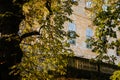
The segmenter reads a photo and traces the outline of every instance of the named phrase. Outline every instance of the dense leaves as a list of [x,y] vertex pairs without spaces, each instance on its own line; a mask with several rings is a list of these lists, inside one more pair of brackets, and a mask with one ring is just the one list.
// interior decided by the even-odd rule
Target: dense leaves
[[[90,40],[93,46],[93,51],[98,53],[99,55],[95,58],[98,60],[103,61],[107,61],[109,63],[115,64],[114,63],[116,59],[116,57],[114,55],[110,56],[107,55],[106,52],[107,54],[109,49],[114,50],[116,54],[115,55],[119,55],[120,53],[120,35],[119,37],[120,31],[119,29],[120,25],[120,0],[93,0],[93,4],[92,5],[93,9],[91,10],[93,15],[94,12],[95,16],[95,17],[93,21],[94,25],[97,26],[95,32],[95,37]],[[117,72],[116,70],[110,78],[112,80],[119,80],[120,78],[120,71],[118,70]],[[110,61],[111,60],[113,61]]]
[[[116,50],[115,51],[118,55],[119,53],[120,48],[119,50],[118,48],[120,47],[119,44],[120,40],[119,33],[120,20],[119,22],[120,16],[120,6],[119,2],[120,4],[120,0],[113,0],[115,1],[111,0],[93,0],[92,8],[94,9],[91,10],[93,15],[94,13],[95,15],[95,17],[93,21],[94,25],[97,26],[95,32],[95,37],[90,40],[93,46],[93,51],[100,54],[97,56],[98,60],[102,60],[105,58],[102,58],[108,54],[105,54],[109,52],[107,51],[110,49]],[[115,59],[115,58],[111,56],[112,57],[107,56],[111,59],[108,60],[114,59]],[[113,62],[112,62],[113,64],[115,63]],[[103,57],[100,57],[101,56]]]
[[27,3],[23,5],[23,10],[26,17],[24,21],[20,24],[24,26],[20,26],[21,30],[20,35],[21,35],[27,32],[37,30],[35,31],[39,31],[40,35],[36,36],[34,36],[24,39],[21,44],[21,47],[24,52],[25,53],[23,58],[21,64],[17,65],[17,68],[19,68],[23,80],[26,79],[31,80],[35,79],[36,80],[42,79],[40,80],[52,79],[56,77],[54,76],[64,75],[66,71],[65,68],[67,65],[67,57],[73,55],[71,50],[66,45],[69,43],[66,43],[65,37],[67,37],[66,32],[62,29],[64,29],[63,25],[65,21],[72,21],[66,16],[72,14],[72,8],[71,10],[72,3],[70,0],[66,1],[56,0],[46,0],[42,1],[40,0],[36,0],[32,1],[32,0]]
[[[116,70],[110,78],[112,80],[119,80],[120,78],[120,70],[117,70],[117,72]],[[117,65],[120,66],[120,64]]]
[[[66,73],[66,69],[65,68],[67,65],[67,59],[69,56],[73,56],[73,51],[69,49],[69,45],[67,42],[67,35],[65,31],[64,32],[64,28],[63,23],[64,25],[65,21],[69,21],[72,22],[72,21],[68,16],[72,14],[72,8],[71,10],[72,5],[77,4],[76,0],[74,3],[72,0],[10,0],[10,3],[5,2],[6,5],[11,5],[14,10],[12,9],[11,8],[9,9],[14,11],[12,11],[9,12],[8,7],[7,10],[5,6],[1,6],[1,7],[5,8],[6,11],[1,12],[0,17],[3,22],[2,23],[0,26],[2,28],[1,29],[2,36],[1,41],[4,37],[6,38],[2,41],[10,41],[10,44],[5,43],[8,45],[11,45],[13,50],[11,51],[16,51],[17,53],[21,52],[22,55],[18,63],[14,63],[12,68],[13,70],[9,73],[12,75],[16,75],[20,74],[20,77],[17,78],[24,80],[52,80],[61,75],[63,75]],[[7,13],[9,13],[11,18],[13,18],[11,14],[19,16],[11,21],[7,18],[3,18],[4,16],[7,17]],[[11,23],[11,25],[10,29],[7,29],[8,26],[7,23],[3,23],[6,21],[6,19],[9,24]],[[18,28],[15,28],[13,26],[16,21],[18,23],[14,26]],[[6,28],[2,27],[3,24],[3,26],[7,25],[7,27]],[[8,46],[4,45],[4,42],[3,44],[4,46],[8,48]],[[12,45],[11,41],[13,41],[13,43],[14,45]],[[6,56],[9,58],[11,58],[11,56]],[[12,54],[12,52],[10,53],[6,53],[8,54]],[[4,60],[3,62],[0,62],[3,65]],[[9,52],[10,47],[7,51]],[[16,57],[13,61],[18,58]],[[18,43],[14,44],[16,41]],[[0,44],[0,48],[2,48],[2,47]],[[16,48],[16,47],[20,49],[19,50],[17,49]],[[15,9],[16,11],[14,14]],[[12,63],[7,62],[10,64]],[[16,13],[20,12],[19,13],[19,14]],[[5,32],[6,30],[6,34]]]

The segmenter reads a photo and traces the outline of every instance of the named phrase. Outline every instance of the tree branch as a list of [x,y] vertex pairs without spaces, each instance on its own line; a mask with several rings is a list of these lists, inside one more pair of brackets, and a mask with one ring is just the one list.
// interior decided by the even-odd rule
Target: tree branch
[[50,13],[50,16],[52,14],[51,5],[51,0],[47,0],[46,5],[46,7]]
[[21,42],[24,38],[34,35],[39,35],[41,34],[37,31],[33,31],[33,32],[26,33],[21,36],[20,40]]

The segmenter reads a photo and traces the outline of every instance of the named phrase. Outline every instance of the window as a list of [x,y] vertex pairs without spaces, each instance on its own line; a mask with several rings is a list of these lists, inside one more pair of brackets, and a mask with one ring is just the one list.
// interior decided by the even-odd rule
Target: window
[[93,36],[93,32],[92,29],[88,28],[86,30],[86,47],[91,49],[92,48],[91,43],[90,41],[89,41],[92,36]]
[[74,23],[69,23],[68,28],[68,42],[71,44],[76,44],[76,39],[75,41],[76,37],[76,31],[75,33],[76,30],[75,29],[76,27]]
[[73,23],[69,23],[68,27],[69,26],[68,30],[69,28],[69,31],[75,31],[75,24]]
[[92,4],[91,0],[87,0],[89,1],[86,1],[86,8],[91,8],[91,4]]
[[69,39],[68,42],[70,44],[76,44],[76,43],[75,39]]
[[88,28],[86,30],[86,36],[87,38],[91,38],[93,35],[93,33],[92,29]]

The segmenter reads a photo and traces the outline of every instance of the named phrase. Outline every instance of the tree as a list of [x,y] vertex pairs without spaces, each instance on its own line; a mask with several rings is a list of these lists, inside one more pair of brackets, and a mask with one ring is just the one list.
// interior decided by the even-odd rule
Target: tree
[[[11,76],[9,76],[9,72],[12,71],[8,68],[10,67],[22,61],[21,60],[23,54],[21,50],[19,45],[20,41],[20,37],[17,33],[19,29],[19,25],[22,20],[23,18],[24,20],[24,17],[21,10],[22,8],[21,6],[12,2],[12,0],[7,1],[3,0],[0,0],[0,35],[1,33],[0,38],[0,80],[17,80],[15,75],[14,78],[11,74]],[[23,2],[19,4],[21,4],[21,5],[25,2]],[[19,3],[18,1],[17,3]]]
[[116,70],[110,78],[112,80],[120,80],[120,70],[117,70],[117,72]]
[[[120,80],[120,70],[115,70],[117,71],[114,71],[112,76],[110,76],[110,79],[113,80]],[[117,65],[120,66],[120,64]]]
[[[95,37],[90,40],[92,43],[93,47],[93,51],[98,53],[99,55],[97,57],[99,61],[101,61],[106,58],[109,59],[110,57],[103,56],[108,52],[108,49],[112,49],[116,50],[116,54],[120,55],[120,38],[119,34],[120,30],[120,0],[93,0],[93,5],[92,3],[93,8],[91,9],[92,15],[94,12],[95,16],[95,17],[93,21],[94,25],[97,26],[95,32]],[[120,78],[120,70],[118,70],[113,73],[113,75],[109,78],[112,80],[119,80]],[[114,56],[111,56],[112,61],[107,63],[110,63],[114,64],[115,58]]]
[[[76,1],[74,2],[71,0],[11,0],[7,1],[1,0],[0,4],[4,4],[5,5],[0,5],[0,22],[1,20],[0,29],[1,34],[0,43],[0,51],[1,55],[0,62],[1,78],[0,80],[18,80],[22,78],[24,80],[38,80],[43,79],[41,80],[51,79],[55,78],[55,76],[63,75],[66,71],[65,67],[67,66],[67,57],[71,56],[73,55],[73,51],[69,49],[69,45],[66,40],[67,36],[63,25],[65,21],[71,21],[69,22],[73,21],[67,17],[72,14],[72,8],[71,10],[72,5],[77,3]],[[12,71],[8,68],[12,67]],[[9,71],[11,75],[9,77]],[[1,75],[6,75],[3,77]]]
[[108,57],[110,56],[106,56],[106,54],[108,51],[108,49],[111,49],[116,50],[117,55],[118,54],[120,54],[120,38],[119,34],[120,28],[120,17],[119,12],[120,14],[120,0],[93,0],[92,8],[91,11],[93,15],[94,13],[95,17],[93,20],[94,25],[97,26],[95,32],[95,37],[90,40],[93,46],[93,50],[91,50],[99,54],[96,58],[100,61],[102,61],[104,58],[107,62],[108,59],[108,63],[110,63],[114,64],[116,59],[114,56]]

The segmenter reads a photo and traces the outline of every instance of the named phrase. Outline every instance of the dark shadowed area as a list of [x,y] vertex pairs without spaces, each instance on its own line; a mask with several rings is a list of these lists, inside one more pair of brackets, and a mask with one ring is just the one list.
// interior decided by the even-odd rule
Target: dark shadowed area
[[21,5],[25,2],[23,0],[19,0],[19,3],[18,0],[15,1],[17,2],[13,2],[13,0],[0,0],[0,35],[1,33],[0,40],[0,80],[19,80],[19,75],[13,76],[14,75],[9,75],[10,69],[10,67],[17,63],[21,62],[22,54],[23,54],[21,50],[19,45],[20,41],[20,38],[18,34],[17,34],[19,30],[19,25],[22,20],[23,18],[24,20],[24,16],[22,14],[22,9],[20,5]]

